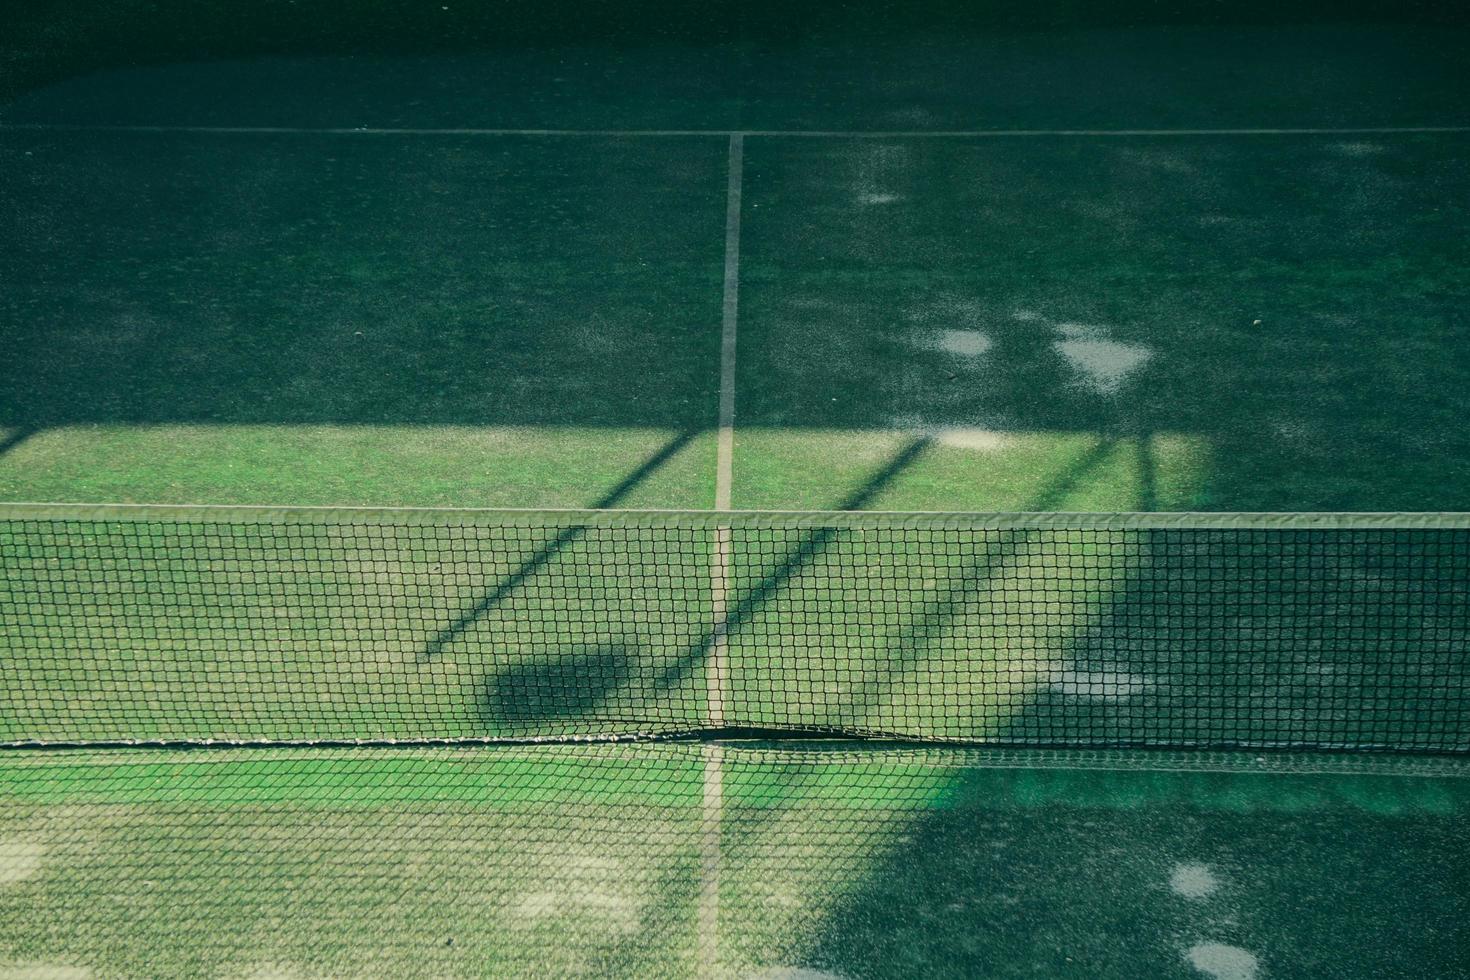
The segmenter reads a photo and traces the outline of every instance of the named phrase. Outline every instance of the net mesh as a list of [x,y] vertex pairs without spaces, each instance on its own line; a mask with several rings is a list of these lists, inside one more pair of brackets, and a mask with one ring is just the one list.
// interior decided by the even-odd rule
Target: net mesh
[[1470,524],[1446,519],[1143,518],[720,514],[230,511],[11,507],[0,514],[0,743],[448,741],[553,740],[758,732],[814,732],[1021,746],[1280,747],[1450,752],[1470,750]]

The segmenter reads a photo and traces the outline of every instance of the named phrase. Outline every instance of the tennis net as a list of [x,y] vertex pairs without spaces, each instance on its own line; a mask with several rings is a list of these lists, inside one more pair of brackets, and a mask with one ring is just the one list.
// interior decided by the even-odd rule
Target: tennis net
[[12,745],[150,743],[492,742],[816,733],[1013,746],[1332,749],[1470,752],[1470,518],[1463,515],[948,515],[102,507],[5,504],[0,514],[0,743]]

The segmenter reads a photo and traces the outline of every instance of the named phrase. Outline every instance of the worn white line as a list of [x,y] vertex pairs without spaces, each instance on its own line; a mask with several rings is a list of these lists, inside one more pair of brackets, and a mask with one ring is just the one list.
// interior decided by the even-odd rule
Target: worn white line
[[713,743],[703,746],[704,774],[701,831],[701,871],[698,907],[698,977],[713,977],[719,975],[720,889],[722,876],[723,746]]
[[714,528],[714,544],[711,564],[712,616],[713,627],[706,657],[705,679],[706,693],[706,729],[718,729],[726,723],[726,712],[728,664],[728,602],[731,568],[731,529],[726,526]]
[[1458,126],[1354,127],[1250,127],[1224,128],[1194,127],[1190,128],[1048,129],[984,129],[960,130],[746,130],[743,135],[775,137],[850,138],[1014,138],[1041,137],[1131,137],[1319,135],[1369,135],[1459,133],[1470,133],[1470,125]]
[[731,496],[737,332],[738,319],[740,248],[743,170],[743,135],[733,134],[729,139],[726,221],[718,418],[718,437],[715,510],[726,511],[731,509]]
[[0,123],[0,131],[100,132],[153,134],[184,133],[232,135],[423,136],[489,136],[643,138],[694,137],[720,138],[759,137],[776,138],[935,139],[980,138],[1237,136],[1315,136],[1446,134],[1470,134],[1470,125],[1322,127],[1250,127],[994,129],[920,130],[657,129],[587,129],[456,127],[330,127],[85,124],[30,122]]
[[0,130],[158,134],[283,135],[362,136],[516,136],[541,137],[728,137],[730,130],[588,129],[451,127],[369,127],[214,126],[151,124],[0,123]]
[[[743,137],[736,133],[729,140],[725,242],[715,495],[715,511],[726,512],[731,510],[732,489],[740,251],[743,175]],[[712,566],[712,609],[714,625],[707,664],[708,723],[712,729],[724,724],[726,629],[727,605],[730,570],[730,527],[722,525],[716,528]]]
[[[740,250],[743,174],[743,135],[736,133],[729,137],[718,422],[715,510],[725,512],[731,509]],[[699,976],[711,977],[719,974],[720,892],[722,856],[721,842],[723,811],[723,750],[718,744],[705,745],[701,843],[702,867],[699,912]],[[723,525],[715,528],[711,569],[711,598],[713,627],[705,667],[707,726],[713,730],[725,725],[728,609],[731,569],[731,528]]]

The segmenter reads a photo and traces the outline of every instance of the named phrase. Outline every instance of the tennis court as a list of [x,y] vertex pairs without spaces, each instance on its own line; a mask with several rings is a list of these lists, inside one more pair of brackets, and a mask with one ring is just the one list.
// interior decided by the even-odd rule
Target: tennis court
[[935,4],[900,12],[641,4],[627,10],[373,3],[345,13],[163,3],[17,15],[0,100],[0,651],[0,976],[687,975],[748,977],[1469,975],[1470,867],[1459,839],[1470,804],[1470,322],[1470,126],[1459,76],[1470,28],[1455,19],[1386,5],[1078,10]]
[[[735,508],[953,510],[1456,510],[1467,473],[1463,268],[1470,229],[1465,133],[1446,134],[863,139],[744,137],[731,499]],[[0,485],[9,499],[343,505],[710,507],[714,493],[729,137],[581,137],[65,132],[18,130],[3,137],[17,245],[9,264],[15,340],[5,369],[11,446],[0,460]]]

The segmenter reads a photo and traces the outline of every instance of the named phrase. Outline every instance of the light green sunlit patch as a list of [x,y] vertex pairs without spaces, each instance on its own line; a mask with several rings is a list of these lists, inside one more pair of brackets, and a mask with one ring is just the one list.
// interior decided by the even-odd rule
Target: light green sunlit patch
[[[957,428],[913,431],[791,430],[744,429],[736,436],[734,501],[742,509],[833,509],[976,511],[1157,511],[1193,509],[1208,481],[1212,463],[1208,440],[1179,432],[1115,437],[1082,432],[1020,432]],[[918,448],[901,466],[893,462],[913,446]]]
[[[995,530],[961,538],[910,530],[884,533],[858,529],[850,531],[816,531],[791,549],[772,555],[757,532],[746,541],[736,534],[734,592],[738,613],[732,620],[729,653],[732,700],[728,713],[749,724],[870,732],[915,737],[986,739],[1004,734],[1042,690],[1060,684],[1075,696],[1079,677],[1088,694],[1096,679],[1073,669],[1074,647],[1149,559],[1144,537],[1121,533],[1105,539],[1077,540],[1063,532]],[[1117,682],[1100,685],[1115,695]]]
[[318,505],[505,507],[710,507],[713,499],[714,444],[712,434],[655,429],[572,427],[397,426],[239,426],[170,425],[164,426],[74,426],[37,432],[0,457],[0,499],[32,501]]
[[34,961],[63,948],[70,961],[108,975],[221,976],[239,963],[300,963],[303,974],[324,976],[687,975],[694,937],[689,906],[651,902],[666,884],[696,880],[698,812],[687,808],[603,805],[507,812],[465,803],[326,812],[279,807],[204,806],[182,808],[139,805],[69,811],[12,809],[3,823],[45,827],[55,844],[46,873],[0,895],[0,963]]
[[584,745],[574,749],[563,746],[409,750],[379,749],[225,749],[206,754],[167,750],[125,750],[110,755],[14,753],[0,762],[0,792],[14,805],[285,805],[295,808],[358,809],[442,801],[472,802],[494,810],[554,802],[560,805],[696,806],[700,799],[700,771],[697,754],[681,746],[628,751],[624,746]]
[[[634,706],[645,719],[655,704],[647,692],[625,690],[690,650],[709,622],[709,543],[699,536],[653,541],[631,552],[619,528],[559,534],[555,528],[461,527],[445,535],[397,534],[390,525],[357,535],[348,527],[320,527],[310,539],[267,524],[213,525],[189,538],[176,525],[75,524],[51,537],[29,534],[25,522],[6,522],[0,529],[0,602],[16,611],[14,621],[0,622],[0,644],[9,671],[25,685],[0,686],[0,740],[240,738],[305,739],[443,737],[544,734],[549,728],[594,733],[624,727]],[[669,676],[663,703],[692,712],[700,707],[693,675]],[[234,551],[271,559],[269,574],[233,576],[222,557]],[[57,589],[57,578],[86,568],[89,589]],[[655,578],[671,588],[646,588]]]

